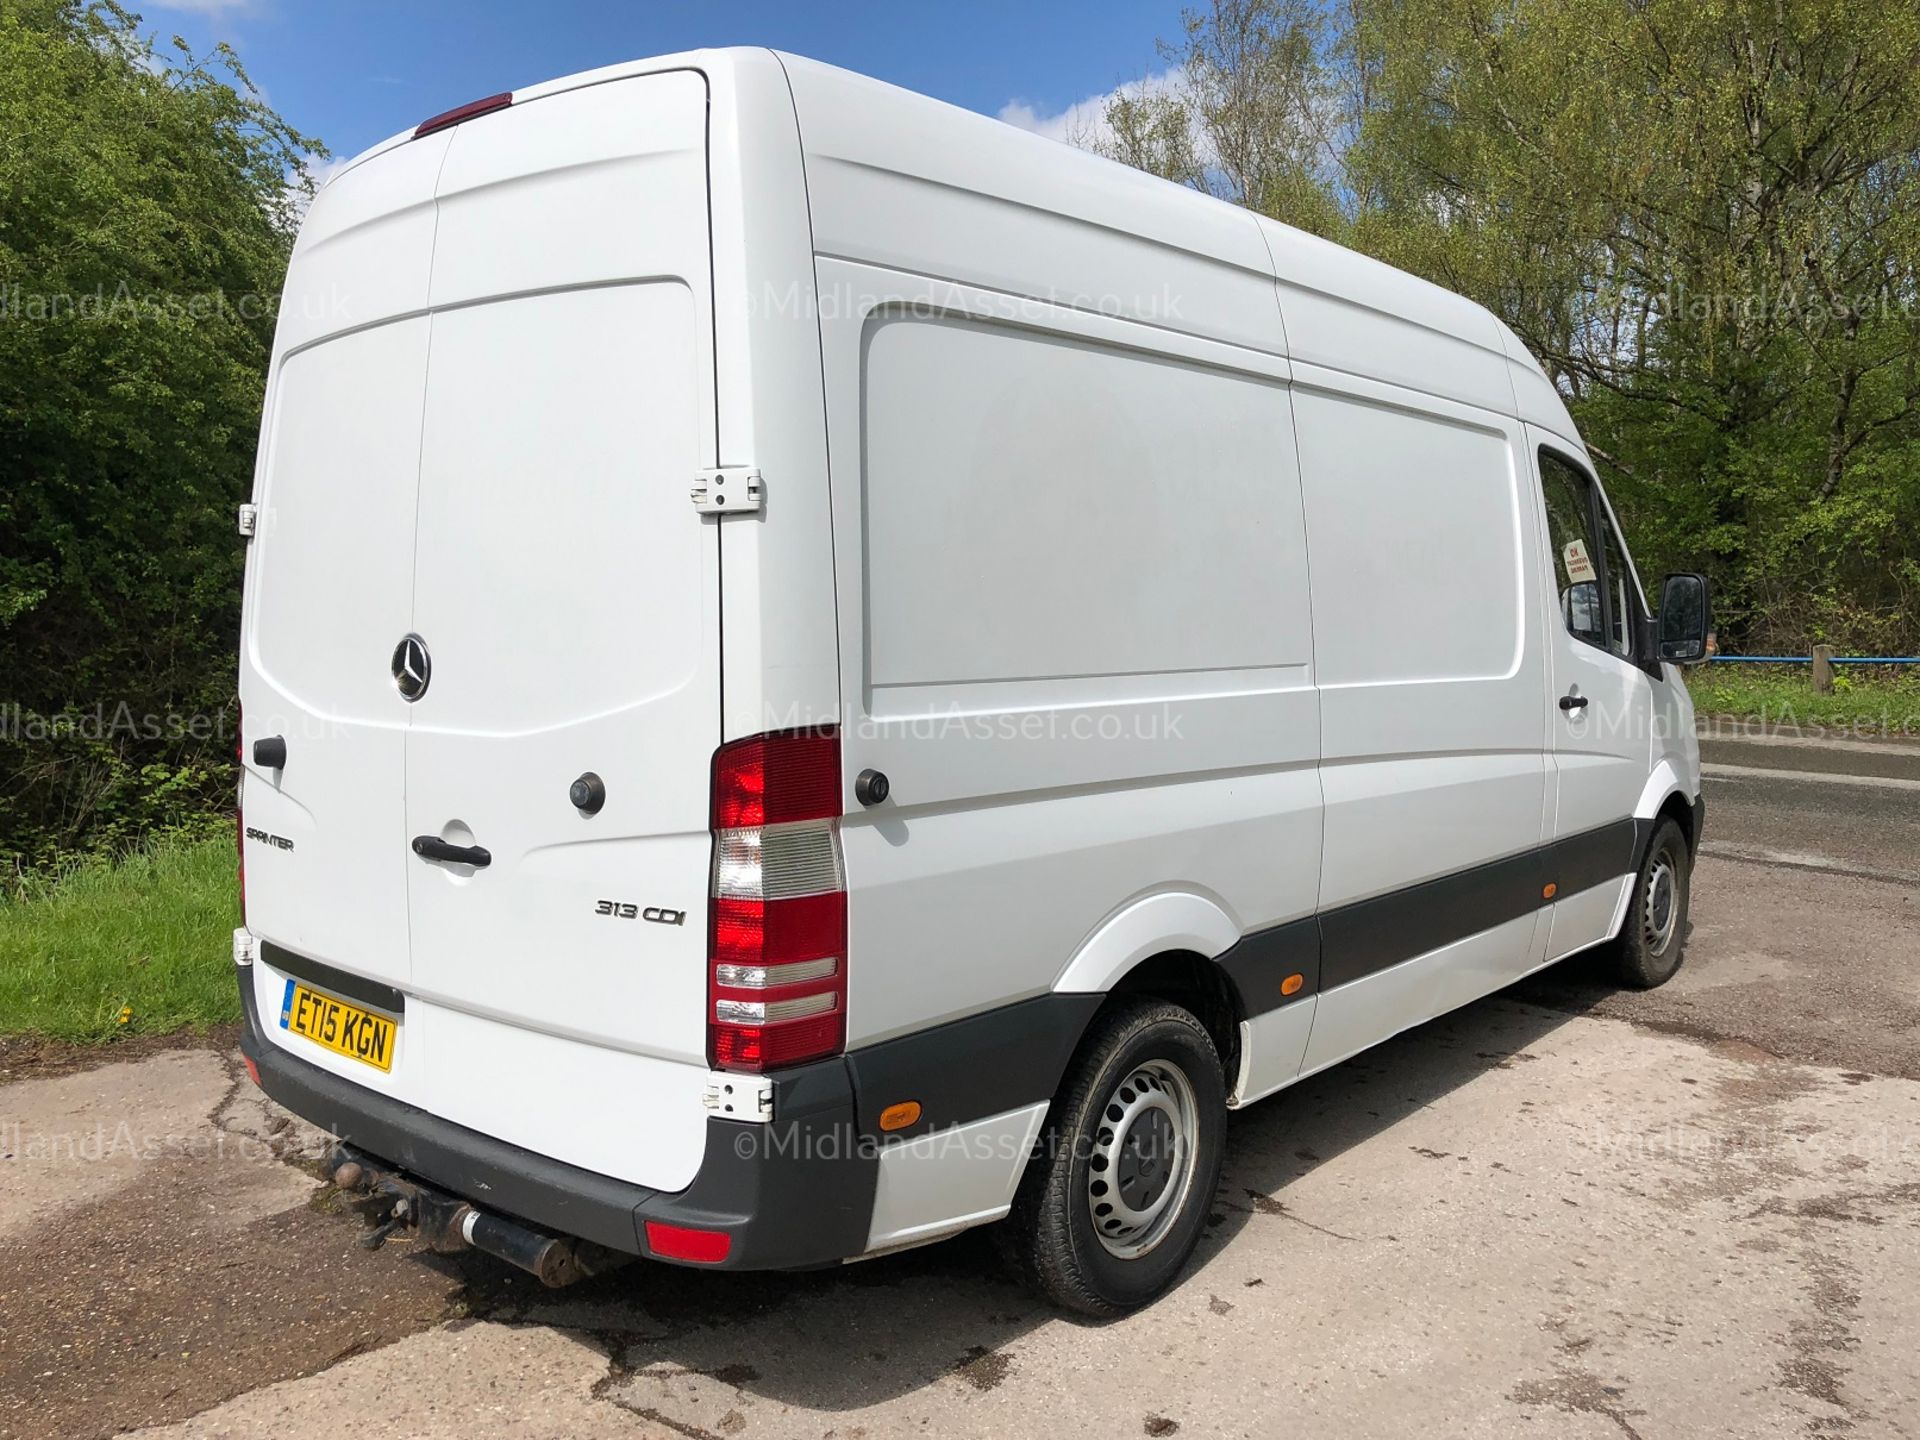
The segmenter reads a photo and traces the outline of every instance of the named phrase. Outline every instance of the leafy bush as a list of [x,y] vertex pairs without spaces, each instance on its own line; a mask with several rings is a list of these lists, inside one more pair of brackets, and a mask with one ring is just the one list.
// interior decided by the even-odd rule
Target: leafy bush
[[231,789],[233,658],[243,555],[232,518],[250,483],[274,314],[309,158],[323,152],[263,104],[229,49],[195,57],[179,40],[164,59],[118,5],[67,0],[7,0],[0,7],[0,487],[0,875],[78,851],[103,850],[226,807]]

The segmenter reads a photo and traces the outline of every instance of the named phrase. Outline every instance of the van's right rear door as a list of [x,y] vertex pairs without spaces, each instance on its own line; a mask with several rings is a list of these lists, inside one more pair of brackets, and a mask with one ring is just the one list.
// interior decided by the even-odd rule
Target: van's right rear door
[[[412,960],[409,1030],[431,1059],[424,1104],[454,1122],[600,1173],[671,1191],[691,1181],[704,1155],[709,764],[720,737],[719,529],[692,506],[688,487],[715,450],[704,77],[682,70],[621,80],[535,99],[459,126],[438,181],[430,345],[421,434],[411,627],[431,657],[431,682],[412,705],[405,746],[406,869]],[[436,858],[426,841],[485,849],[484,867]],[[590,772],[605,786],[603,805],[576,806],[569,787]]]

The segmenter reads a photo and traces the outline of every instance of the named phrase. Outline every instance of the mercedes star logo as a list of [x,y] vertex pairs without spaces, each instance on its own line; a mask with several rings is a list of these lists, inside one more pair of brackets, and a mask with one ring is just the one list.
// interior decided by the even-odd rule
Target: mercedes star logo
[[397,645],[392,655],[391,669],[397,689],[404,700],[414,703],[425,694],[431,679],[431,659],[425,643],[418,634],[408,634]]

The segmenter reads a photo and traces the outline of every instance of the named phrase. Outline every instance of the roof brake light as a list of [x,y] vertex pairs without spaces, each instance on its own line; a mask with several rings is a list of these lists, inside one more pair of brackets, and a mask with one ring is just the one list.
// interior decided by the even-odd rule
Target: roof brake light
[[513,92],[503,92],[466,103],[433,116],[419,124],[414,132],[414,138],[419,138],[433,132],[456,125],[483,114],[508,107],[513,101]]

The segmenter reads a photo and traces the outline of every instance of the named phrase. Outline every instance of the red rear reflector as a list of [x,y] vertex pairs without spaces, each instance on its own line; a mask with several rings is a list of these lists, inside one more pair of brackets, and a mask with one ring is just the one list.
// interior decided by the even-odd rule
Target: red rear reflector
[[512,102],[512,92],[501,92],[454,108],[433,116],[419,124],[414,133],[414,139],[483,114],[508,107]]
[[656,1256],[700,1263],[719,1263],[730,1255],[731,1237],[729,1232],[704,1230],[677,1226],[649,1220],[644,1223],[648,1246]]
[[818,1017],[762,1025],[714,1024],[710,1027],[712,1062],[719,1069],[756,1073],[838,1054],[845,1044],[844,1012],[837,1010]]
[[837,732],[830,728],[756,736],[724,745],[715,753],[711,826],[714,830],[762,826],[841,816],[840,750]]
[[243,1063],[250,1078],[257,1088],[261,1085],[257,1064],[252,1057],[243,1056]]

